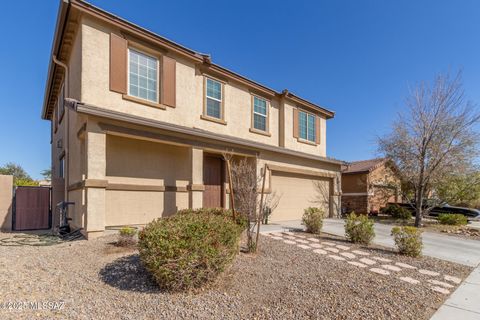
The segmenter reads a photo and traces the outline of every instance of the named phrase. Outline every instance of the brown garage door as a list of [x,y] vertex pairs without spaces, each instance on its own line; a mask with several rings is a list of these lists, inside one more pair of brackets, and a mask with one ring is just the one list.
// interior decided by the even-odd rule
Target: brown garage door
[[50,187],[30,187],[22,186],[16,188],[15,195],[13,221],[13,230],[30,230],[49,229],[51,225],[50,202]]
[[[274,171],[272,175],[272,190],[280,197],[278,205],[272,214],[270,220],[274,222],[277,221],[296,220],[301,219],[305,208],[312,207],[323,207],[328,215],[328,210],[329,180],[317,177],[298,174],[279,172]],[[326,199],[323,193],[327,194]]]

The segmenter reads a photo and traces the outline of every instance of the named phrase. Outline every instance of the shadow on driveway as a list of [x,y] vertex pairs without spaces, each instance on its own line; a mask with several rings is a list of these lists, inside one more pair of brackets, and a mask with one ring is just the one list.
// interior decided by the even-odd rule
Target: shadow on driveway
[[111,286],[121,290],[148,293],[157,293],[161,291],[142,264],[138,254],[131,255],[122,257],[113,261],[100,270],[99,275],[102,281]]

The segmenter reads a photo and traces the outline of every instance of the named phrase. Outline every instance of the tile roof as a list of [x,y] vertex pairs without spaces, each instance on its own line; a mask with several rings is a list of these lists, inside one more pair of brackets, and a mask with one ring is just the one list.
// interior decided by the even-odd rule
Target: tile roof
[[343,165],[342,168],[342,173],[351,173],[370,172],[384,163],[386,159],[382,158],[375,158],[377,159],[373,159],[350,162],[348,165]]

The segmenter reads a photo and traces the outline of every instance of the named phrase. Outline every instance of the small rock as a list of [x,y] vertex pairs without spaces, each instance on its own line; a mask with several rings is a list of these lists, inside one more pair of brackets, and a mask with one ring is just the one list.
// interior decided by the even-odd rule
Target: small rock
[[396,262],[395,264],[400,267],[408,269],[416,269],[416,267],[412,266],[411,265],[399,262]]
[[349,250],[350,248],[350,247],[342,245],[336,245],[337,248],[344,250]]
[[383,269],[377,268],[370,268],[372,269],[368,269],[372,272],[383,275],[388,275],[391,273]]
[[402,270],[401,268],[391,265],[385,264],[386,265],[382,265],[381,267],[387,270],[398,272]]
[[388,259],[380,257],[372,257],[374,259],[382,262],[386,262],[388,263],[393,261],[390,259]]
[[320,249],[316,249],[312,251],[315,253],[324,255],[328,253],[327,251]]
[[309,242],[305,240],[301,239],[296,239],[295,241],[299,243],[308,244]]
[[329,246],[335,246],[335,243],[324,241],[322,242],[321,243],[321,244]]
[[422,269],[418,269],[419,273],[426,275],[432,276],[436,276],[440,275],[440,273],[428,270]]
[[303,249],[311,249],[311,247],[307,245],[302,244],[298,244],[297,246]]
[[325,248],[325,250],[335,253],[338,253],[339,251],[338,249],[330,247],[326,247],[328,248]]
[[450,292],[449,290],[436,286],[434,286],[430,288],[432,289],[432,290],[439,293],[445,294],[449,294]]
[[376,264],[376,261],[366,258],[361,258],[360,261],[361,262],[368,265],[372,265]]
[[350,259],[354,259],[357,257],[353,254],[348,252],[342,252],[339,254]]
[[400,280],[407,282],[411,284],[415,284],[413,285],[420,283],[420,281],[412,278],[410,277],[399,277]]
[[462,280],[459,278],[447,275],[445,275],[444,278],[447,282],[448,281],[452,282],[456,284],[460,284]]
[[342,256],[333,255],[329,255],[329,257],[339,261],[345,261],[345,258],[341,257]]
[[428,282],[435,285],[440,286],[447,288],[452,288],[455,286],[448,284],[448,283],[436,280],[428,280]]

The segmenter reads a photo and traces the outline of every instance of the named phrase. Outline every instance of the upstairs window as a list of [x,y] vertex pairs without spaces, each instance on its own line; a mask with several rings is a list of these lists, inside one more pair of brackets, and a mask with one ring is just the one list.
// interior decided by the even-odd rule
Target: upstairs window
[[305,140],[316,143],[316,132],[315,119],[315,115],[302,111],[299,111],[299,137],[304,140]]
[[257,96],[253,96],[253,128],[257,130],[264,131],[266,132],[268,129],[267,125],[268,109],[267,110],[268,105],[266,100],[258,97]]
[[218,81],[208,78],[206,78],[206,116],[219,119],[223,119],[222,108],[222,83]]
[[142,53],[133,49],[129,49],[128,58],[129,56],[128,87],[128,95],[156,103],[158,102],[158,60],[155,58]]
[[64,178],[64,177],[65,171],[64,173],[65,167],[65,157],[63,154],[59,160],[58,177],[60,178]]

